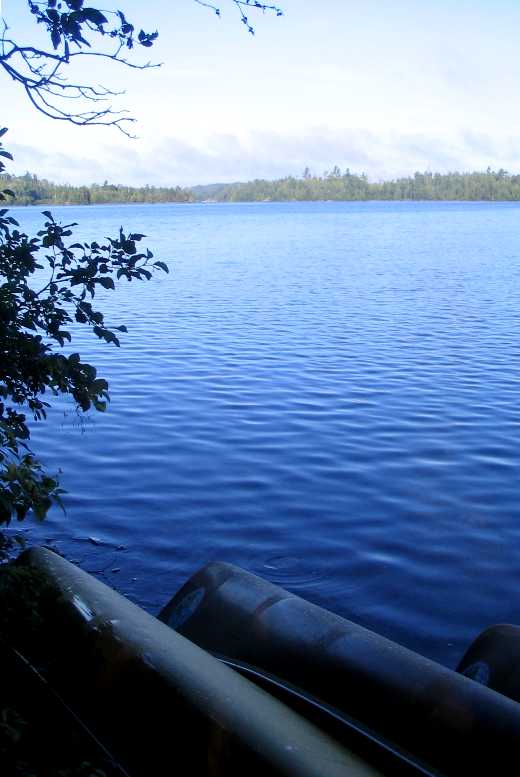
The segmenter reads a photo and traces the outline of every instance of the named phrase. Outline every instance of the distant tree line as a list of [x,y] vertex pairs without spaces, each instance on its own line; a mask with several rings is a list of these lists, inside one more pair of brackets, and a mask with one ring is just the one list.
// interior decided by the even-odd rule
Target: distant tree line
[[134,187],[110,184],[106,180],[102,185],[94,184],[87,186],[74,186],[67,184],[56,184],[40,178],[33,174],[28,173],[18,176],[5,174],[0,176],[0,188],[7,188],[13,191],[16,198],[13,204],[22,205],[55,204],[74,204],[81,205],[111,203],[149,203],[172,202],[191,202],[194,198],[190,190],[178,186],[174,187],[158,187],[154,186]]
[[261,180],[225,185],[211,192],[211,199],[218,201],[240,202],[249,201],[366,200],[520,200],[520,175],[512,175],[501,169],[497,172],[489,169],[485,172],[457,173],[445,173],[417,172],[412,176],[381,182],[369,182],[367,174],[354,174],[348,169],[343,172],[337,166],[319,176],[313,175],[307,167],[301,177],[289,176],[275,181]]
[[367,175],[353,173],[348,169],[343,172],[337,166],[321,175],[314,175],[307,167],[300,177],[289,176],[274,181],[259,179],[248,182],[216,185],[196,186],[192,188],[144,186],[134,187],[105,183],[86,186],[74,186],[67,184],[55,184],[29,173],[22,176],[0,175],[0,186],[14,191],[18,205],[61,204],[144,203],[175,202],[180,203],[208,200],[219,202],[294,201],[336,200],[341,201],[378,200],[419,200],[520,201],[520,175],[511,174],[504,170],[462,173],[445,173],[417,172],[413,175],[383,182],[369,182]]

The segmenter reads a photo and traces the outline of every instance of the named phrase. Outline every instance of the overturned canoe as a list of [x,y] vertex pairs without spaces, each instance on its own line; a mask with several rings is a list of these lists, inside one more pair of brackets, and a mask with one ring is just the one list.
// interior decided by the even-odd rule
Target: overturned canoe
[[277,775],[312,777],[376,777],[381,773],[346,747],[254,684],[93,577],[46,549],[34,549],[22,555],[21,563],[37,568],[56,592],[55,607],[44,629],[55,637],[53,666],[49,669],[50,679],[68,703],[87,723],[133,777],[156,775],[223,775],[230,777]]
[[419,764],[450,775],[506,774],[515,761],[520,741],[520,705],[511,699],[300,598],[266,581],[229,564],[210,563],[195,574],[160,613],[160,619],[210,652],[261,670],[284,680],[316,697],[418,760]]

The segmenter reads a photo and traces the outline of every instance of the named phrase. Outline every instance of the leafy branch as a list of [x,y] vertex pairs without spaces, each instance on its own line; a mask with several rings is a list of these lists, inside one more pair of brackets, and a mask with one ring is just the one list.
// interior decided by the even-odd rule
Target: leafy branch
[[[37,23],[44,27],[49,36],[52,49],[44,49],[29,45],[21,45],[8,36],[8,24],[3,21],[3,29],[0,35],[0,65],[13,81],[21,85],[33,106],[47,117],[77,125],[112,125],[130,137],[128,126],[135,120],[123,111],[113,110],[111,99],[122,93],[106,87],[68,81],[65,74],[67,66],[79,58],[98,57],[119,63],[131,68],[142,70],[159,66],[150,62],[142,64],[131,62],[125,55],[137,46],[150,48],[158,36],[157,32],[146,33],[142,28],[137,32],[133,24],[128,21],[122,11],[105,11],[85,6],[84,0],[46,0],[39,2],[28,0],[28,6]],[[108,48],[93,50],[93,36],[108,43]],[[77,110],[71,110],[71,100],[80,101]]]
[[[114,290],[118,281],[149,280],[157,269],[168,273],[167,264],[155,260],[150,249],[140,250],[139,245],[145,236],[140,233],[126,234],[121,227],[117,236],[98,242],[69,243],[75,223],[61,225],[49,211],[42,212],[46,219],[42,228],[33,238],[19,230],[19,224],[7,209],[0,209],[0,523],[9,523],[13,514],[21,521],[30,508],[38,518],[43,518],[53,501],[58,501],[61,493],[57,479],[46,474],[28,446],[30,434],[26,414],[30,414],[36,421],[45,419],[50,404],[43,395],[70,395],[80,411],[105,411],[109,398],[107,381],[97,375],[95,367],[83,361],[78,353],[64,354],[62,348],[73,340],[72,326],[81,325],[89,328],[93,335],[109,344],[120,346],[119,334],[127,331],[124,325],[108,326],[103,313],[93,305],[98,289]],[[4,169],[2,158],[11,158],[0,143],[0,174]],[[38,288],[36,281],[47,268],[47,280]],[[0,199],[9,198],[12,193],[5,189],[0,195]]]
[[[34,238],[21,231],[15,218],[5,209],[0,209],[0,524],[8,524],[13,516],[22,521],[30,509],[42,520],[53,502],[61,502],[58,479],[46,473],[28,446],[30,435],[27,413],[37,421],[45,419],[49,405],[46,396],[70,395],[79,411],[104,411],[110,398],[107,381],[97,375],[95,367],[83,361],[79,353],[67,353],[76,326],[87,327],[94,336],[109,344],[119,346],[119,333],[127,332],[125,326],[109,326],[93,301],[99,289],[114,290],[118,281],[149,280],[155,270],[169,271],[165,263],[154,260],[150,250],[140,250],[141,233],[126,234],[121,227],[118,236],[88,243],[69,242],[75,223],[61,225],[48,210],[43,213],[47,221]],[[112,99],[121,93],[107,87],[68,80],[69,65],[90,56],[142,70],[158,65],[133,63],[128,56],[137,47],[152,48],[159,33],[137,30],[121,10],[103,10],[85,5],[85,0],[26,0],[30,12],[49,37],[48,48],[21,44],[9,36],[6,21],[0,31],[0,68],[21,87],[36,110],[50,118],[82,126],[109,125],[130,136],[129,124],[135,120],[123,111],[113,110]],[[248,15],[251,11],[273,12],[280,17],[282,11],[276,6],[252,0],[229,0],[238,10],[243,24],[254,34]],[[5,169],[4,160],[13,158],[0,142],[0,176]],[[220,7],[204,0],[194,0],[220,15]],[[12,190],[0,189],[0,201],[14,198]],[[35,281],[47,270],[47,278],[38,288]]]
[[[131,138],[130,125],[136,120],[124,111],[114,110],[112,100],[124,93],[104,86],[73,82],[67,79],[67,69],[75,60],[93,57],[115,62],[134,69],[144,70],[161,66],[153,62],[138,63],[131,61],[127,55],[137,47],[151,48],[158,37],[158,32],[138,31],[121,10],[103,10],[85,5],[85,0],[27,0],[29,10],[36,22],[44,28],[49,37],[50,48],[40,48],[30,45],[21,45],[8,35],[9,28],[5,19],[0,34],[0,66],[9,77],[23,88],[31,104],[41,113],[50,118],[80,126],[103,125],[113,126]],[[279,7],[254,0],[229,0],[239,11],[241,20],[251,34],[255,33],[248,14],[255,11],[272,12],[281,17],[283,13]],[[211,1],[193,0],[198,4],[211,9],[220,17],[221,9]]]
[[[251,35],[255,35],[255,30],[251,23],[247,14],[251,11],[273,12],[277,16],[283,16],[283,11],[278,6],[260,2],[257,0],[231,0],[232,4],[238,9],[242,23],[246,26],[248,31]],[[221,17],[221,11],[220,6],[205,0],[193,0],[200,5],[209,8],[214,11],[217,16]]]

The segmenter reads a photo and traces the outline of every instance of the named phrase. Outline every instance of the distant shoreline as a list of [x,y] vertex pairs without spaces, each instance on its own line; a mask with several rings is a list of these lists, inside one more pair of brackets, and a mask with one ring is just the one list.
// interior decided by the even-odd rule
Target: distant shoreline
[[247,182],[201,185],[190,187],[162,187],[154,186],[134,187],[105,183],[86,186],[74,186],[67,184],[56,184],[28,173],[23,176],[0,175],[0,189],[9,189],[16,197],[6,205],[61,206],[127,204],[205,203],[238,202],[367,202],[374,201],[429,202],[520,202],[520,175],[511,174],[503,170],[494,171],[489,168],[484,172],[448,173],[417,172],[413,175],[388,181],[370,182],[365,174],[354,174],[347,170],[343,173],[336,167],[320,176],[312,175],[307,168],[301,177],[290,176],[275,180],[258,179]]
[[419,204],[436,203],[454,204],[463,202],[469,204],[499,204],[503,203],[520,204],[520,199],[440,199],[414,199],[410,198],[398,199],[373,199],[326,200],[322,199],[296,200],[237,200],[229,201],[205,200],[185,202],[167,201],[154,203],[143,201],[121,202],[109,202],[83,203],[47,201],[24,203],[13,201],[9,203],[4,203],[4,207],[10,210],[14,208],[20,209],[45,207],[49,208],[56,207],[83,207],[88,208],[100,206],[107,206],[114,207],[140,205],[156,206],[177,205],[185,206],[210,205],[266,205],[308,203],[321,204],[344,203],[415,203]]

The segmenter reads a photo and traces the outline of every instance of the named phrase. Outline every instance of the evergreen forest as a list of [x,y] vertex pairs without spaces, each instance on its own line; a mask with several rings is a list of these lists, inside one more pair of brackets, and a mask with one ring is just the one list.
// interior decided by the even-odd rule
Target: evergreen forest
[[445,173],[417,172],[413,175],[383,182],[370,182],[366,174],[356,174],[336,168],[317,177],[307,168],[300,178],[289,176],[275,181],[261,180],[225,185],[213,191],[210,198],[219,201],[280,201],[331,200],[351,201],[360,200],[506,200],[513,201],[520,200],[520,175],[512,175],[503,170],[495,171],[460,173]]
[[289,176],[276,180],[257,179],[247,182],[203,185],[186,188],[178,186],[165,187],[151,186],[135,187],[108,183],[77,186],[53,183],[29,173],[20,176],[0,174],[0,187],[6,187],[14,193],[17,205],[130,203],[199,202],[310,201],[330,200],[343,201],[386,200],[415,200],[520,201],[520,174],[511,174],[504,170],[479,172],[455,172],[445,173],[417,172],[413,175],[385,181],[371,182],[366,174],[354,174],[348,169],[343,172],[337,166],[321,175],[314,175],[307,167],[301,177]]
[[106,180],[102,185],[94,184],[87,186],[74,186],[67,184],[56,184],[40,178],[33,174],[27,173],[21,176],[5,174],[0,176],[0,188],[6,188],[12,191],[16,197],[14,205],[29,205],[48,204],[53,205],[68,204],[81,205],[115,203],[150,203],[173,202],[189,202],[194,200],[190,190],[179,187],[158,187],[154,186],[134,187],[110,184]]

